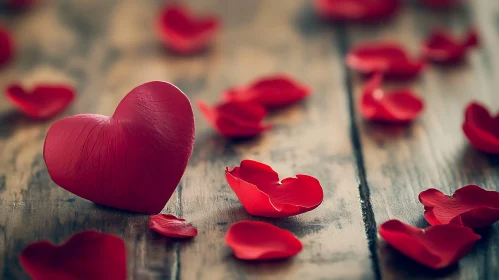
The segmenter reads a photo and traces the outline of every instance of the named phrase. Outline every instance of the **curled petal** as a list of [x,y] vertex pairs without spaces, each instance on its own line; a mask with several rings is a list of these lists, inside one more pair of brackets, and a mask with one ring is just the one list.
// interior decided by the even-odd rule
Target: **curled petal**
[[465,114],[465,120],[462,126],[463,131],[471,144],[477,149],[487,153],[495,154],[499,154],[499,114],[492,117],[487,108],[480,104],[475,102],[473,102],[467,106]]
[[178,218],[173,215],[169,214],[158,214],[150,217],[148,225],[150,229],[155,231],[163,235],[168,237],[179,238],[188,238],[196,236],[198,235],[197,229],[183,219]]
[[314,5],[317,12],[321,17],[328,20],[374,22],[385,20],[392,17],[396,13],[400,5],[400,0],[379,0],[375,1],[367,0],[314,0]]
[[228,138],[243,138],[254,137],[271,128],[271,125],[261,124],[267,113],[265,108],[257,104],[249,102],[232,101],[219,104],[214,107],[210,107],[205,103],[199,100],[198,106],[206,120],[210,123],[210,125],[222,135]]
[[68,85],[42,84],[37,85],[31,92],[26,92],[19,84],[11,84],[6,90],[6,94],[11,103],[26,115],[34,119],[46,119],[54,116],[61,112],[71,104],[75,97],[74,89]]
[[417,228],[403,223],[397,220],[391,220],[382,224],[379,228],[379,233],[386,242],[405,255],[417,262],[434,269],[440,269],[448,266],[458,261],[463,257],[470,252],[474,245],[481,237],[476,234],[469,228],[459,225],[451,224],[430,226],[424,229]]
[[499,192],[485,190],[475,185],[469,185],[456,190],[452,196],[448,196],[435,189],[429,189],[420,193],[419,198],[420,202],[425,206],[425,218],[431,225],[448,224],[450,223],[459,224],[472,228],[480,228],[492,225],[499,220]]
[[422,48],[422,53],[425,58],[434,62],[441,63],[453,63],[462,61],[470,48],[478,45],[478,36],[476,30],[470,30],[465,39],[457,39],[450,31],[442,29],[435,29],[423,45]]
[[385,77],[396,79],[410,79],[419,75],[425,66],[424,61],[416,59],[409,58],[404,49],[400,46],[394,43],[386,42],[380,42],[374,43],[363,43],[353,48],[346,56],[346,62],[349,67],[365,75],[371,75],[375,73],[383,73]]
[[381,88],[382,79],[382,75],[378,74],[370,79],[363,88],[360,107],[362,115],[369,120],[396,123],[402,123],[411,121],[421,113],[424,107],[424,104],[420,97],[411,92],[410,90],[404,89],[393,92],[387,93]]
[[63,244],[58,246],[46,241],[35,242],[27,246],[20,254],[20,262],[25,271],[34,279],[84,279],[107,280],[125,280],[127,272],[126,263],[126,252],[123,240],[115,236],[94,231],[86,231],[75,234],[71,237]]
[[189,99],[175,86],[167,82],[153,81],[141,85],[135,88],[124,97],[111,117],[93,114],[82,114],[69,117],[56,122],[51,126],[46,136],[43,154],[49,174],[55,183],[72,193],[96,203],[126,210],[151,214],[160,213],[176,188],[183,174],[192,153],[195,132],[193,111]]
[[251,221],[242,221],[232,225],[226,235],[225,240],[228,246],[233,250],[236,257],[245,260],[265,260],[282,259],[292,257],[299,253],[302,249],[302,244],[295,236],[288,231],[279,228],[271,224],[265,222]]
[[242,86],[231,88],[224,92],[223,97],[226,101],[252,102],[269,108],[275,108],[285,106],[302,100],[310,95],[310,89],[291,78],[284,75],[275,75],[262,78],[253,82],[247,86]]
[[174,51],[179,53],[186,54],[195,53],[205,48],[214,38],[220,27],[220,22],[218,18],[214,16],[195,16],[185,7],[178,4],[170,4],[160,11],[157,25],[160,38],[165,45]]
[[306,175],[298,175],[294,178],[286,178],[279,182],[279,176],[270,166],[251,160],[243,160],[239,167],[235,167],[231,169],[226,168],[226,180],[241,202],[248,213],[252,215],[257,216],[276,218],[291,216],[301,214],[312,210],[319,206],[323,200],[323,190],[318,180],[313,177]]

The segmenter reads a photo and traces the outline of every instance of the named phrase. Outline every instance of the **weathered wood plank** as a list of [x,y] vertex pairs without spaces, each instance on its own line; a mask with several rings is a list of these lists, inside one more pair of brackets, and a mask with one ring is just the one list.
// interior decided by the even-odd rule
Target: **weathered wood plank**
[[[426,109],[422,116],[411,125],[405,126],[394,126],[369,123],[362,120],[358,112],[358,105],[362,83],[361,79],[354,75],[350,82],[352,83],[357,117],[356,126],[359,133],[368,187],[377,225],[389,219],[398,219],[417,226],[428,226],[423,217],[423,208],[416,197],[420,192],[428,188],[437,188],[447,193],[451,193],[458,188],[468,184],[477,184],[486,188],[498,190],[499,171],[496,158],[481,153],[469,146],[461,130],[465,105],[473,99],[481,101],[495,109],[499,109],[499,97],[496,92],[498,72],[497,39],[497,28],[494,21],[498,10],[492,7],[491,1],[474,1],[474,19],[481,19],[479,26],[485,45],[481,50],[472,54],[467,63],[454,67],[430,67],[422,78],[412,83],[397,85],[411,87],[426,99]],[[378,252],[380,269],[383,279],[425,279],[439,277],[454,279],[495,279],[499,278],[497,263],[499,256],[499,228],[496,224],[492,229],[483,231],[484,237],[469,256],[465,257],[458,265],[442,271],[435,272],[415,263],[392,249],[382,241],[378,239]],[[398,41],[404,45],[416,56],[420,43],[434,25],[442,25],[463,32],[470,23],[470,10],[431,11],[419,6],[408,6],[401,15],[391,22],[374,27],[356,26],[348,27],[350,45],[366,40],[387,39]],[[388,87],[395,85],[387,83]]]
[[[269,120],[277,126],[258,139],[242,142],[231,142],[216,136],[197,112],[197,137],[195,153],[185,176],[182,191],[182,215],[196,224],[201,234],[191,242],[181,245],[180,257],[181,279],[302,279],[307,277],[318,279],[373,278],[362,220],[352,150],[348,134],[349,129],[346,94],[342,86],[342,70],[340,57],[334,47],[333,30],[317,22],[307,1],[266,0],[237,2],[231,1],[191,1],[198,7],[204,7],[220,14],[226,24],[220,43],[208,55],[213,57],[209,71],[201,72],[201,76],[185,73],[177,73],[177,79],[202,80],[203,87],[184,89],[192,96],[212,103],[218,100],[223,89],[229,86],[247,82],[261,75],[277,72],[289,73],[314,88],[314,95],[306,102],[273,114]],[[256,159],[271,165],[283,176],[292,176],[297,173],[312,174],[322,182],[325,192],[325,199],[322,205],[312,212],[296,217],[276,220],[254,218],[247,214],[227,184],[223,175],[225,167],[238,165],[241,159]],[[222,241],[231,223],[246,219],[266,220],[291,231],[300,237],[304,244],[304,251],[292,260],[272,263],[249,263],[236,260]],[[179,67],[186,62],[180,60]]]

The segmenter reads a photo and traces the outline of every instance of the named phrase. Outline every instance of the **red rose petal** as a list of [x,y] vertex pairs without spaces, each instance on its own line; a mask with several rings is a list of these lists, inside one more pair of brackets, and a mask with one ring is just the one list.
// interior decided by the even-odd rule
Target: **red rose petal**
[[178,88],[167,82],[153,81],[138,86],[124,97],[111,117],[92,114],[75,115],[61,120],[53,124],[47,134],[43,153],[49,174],[56,184],[77,195],[93,202],[125,210],[154,214],[160,212],[176,188],[184,172],[193,149],[195,131],[193,112],[189,100]]
[[233,101],[219,104],[214,107],[210,107],[205,103],[199,100],[198,106],[204,116],[213,128],[217,130],[222,135],[228,138],[241,138],[254,137],[271,128],[273,125],[264,125],[262,122],[267,113],[264,107],[260,105],[248,102],[237,102]]
[[234,252],[235,258],[246,260],[267,260],[282,259],[292,257],[298,254],[302,249],[302,244],[295,236],[288,231],[279,228],[271,224],[265,222],[251,221],[242,221],[232,225],[226,235],[225,240],[227,244]]
[[42,241],[30,244],[20,253],[20,262],[22,266],[31,277],[38,280],[68,279],[125,280],[127,272],[126,263],[126,252],[123,240],[115,236],[94,231],[85,231],[76,234],[69,238],[64,244],[57,246],[47,241]]
[[150,229],[155,231],[158,233],[168,237],[177,238],[188,238],[192,237],[197,236],[198,232],[197,229],[183,219],[178,218],[173,215],[169,214],[159,214],[150,217],[148,225]]
[[409,257],[415,261],[434,269],[438,269],[446,267],[456,262],[470,252],[474,245],[481,237],[476,234],[469,228],[452,224],[431,226],[424,229],[417,228],[403,223],[397,220],[391,220],[382,224],[379,228],[379,232],[385,241],[403,254]]
[[467,52],[470,48],[478,45],[478,36],[476,30],[470,30],[463,40],[457,39],[450,31],[441,29],[435,29],[422,47],[422,55],[428,60],[439,63],[454,63],[463,60]]
[[377,43],[363,43],[353,48],[346,56],[346,62],[349,67],[363,74],[368,75],[376,73],[383,73],[385,77],[397,79],[409,79],[418,76],[425,67],[424,61],[416,59],[410,59],[403,48],[395,43],[383,42],[379,42]]
[[223,95],[224,100],[229,101],[252,102],[270,108],[276,108],[288,105],[302,100],[310,94],[310,89],[289,77],[282,75],[276,75],[272,76],[264,77],[251,83],[250,85],[231,88],[224,92]]
[[370,79],[363,88],[360,107],[362,115],[368,120],[397,123],[406,122],[411,121],[421,113],[424,107],[424,104],[420,97],[411,92],[410,90],[404,89],[389,93],[385,93],[381,87],[382,79],[382,74],[377,74]]
[[6,63],[11,60],[14,54],[14,42],[12,37],[8,31],[2,27],[0,27],[0,65],[2,65]]
[[213,39],[219,28],[220,24],[219,19],[214,16],[195,17],[188,8],[177,4],[170,4],[161,11],[157,24],[160,38],[166,46],[179,53],[186,54],[193,53],[201,50],[207,46]]
[[487,108],[477,103],[472,103],[467,106],[465,114],[465,120],[462,126],[463,131],[471,144],[477,149],[487,153],[495,154],[499,154],[499,114],[495,116],[491,116]]
[[69,106],[74,99],[75,95],[73,88],[67,85],[45,84],[39,84],[29,93],[24,90],[19,84],[11,84],[6,90],[7,98],[21,111],[26,115],[34,119],[46,119],[54,116],[61,112]]
[[420,193],[419,198],[420,202],[425,206],[425,219],[432,225],[447,224],[451,223],[456,224],[461,224],[468,227],[475,228],[480,228],[492,225],[499,220],[499,192],[485,190],[475,185],[468,185],[455,191],[452,196],[448,196],[435,189],[429,189]]
[[280,181],[277,173],[269,166],[256,161],[248,160],[243,160],[239,167],[235,167],[231,169],[226,168],[226,180],[241,202],[248,213],[254,216],[258,216],[274,218],[286,217],[301,214],[312,210],[319,206],[323,200],[323,190],[318,180],[313,177],[306,175],[298,175],[294,178],[287,178]]
[[429,6],[436,8],[445,8],[450,7],[459,3],[462,0],[423,0],[423,3]]
[[314,0],[315,7],[318,13],[322,18],[340,21],[366,21],[370,22],[377,21],[381,21],[392,17],[399,8],[400,4],[400,0],[379,0],[375,1],[369,0]]

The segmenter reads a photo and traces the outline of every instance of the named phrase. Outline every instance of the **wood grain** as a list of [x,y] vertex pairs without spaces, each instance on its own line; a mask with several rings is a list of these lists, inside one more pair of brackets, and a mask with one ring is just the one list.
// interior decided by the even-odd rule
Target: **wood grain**
[[[472,9],[459,9],[435,12],[416,5],[407,6],[403,13],[391,22],[373,27],[348,26],[349,45],[368,40],[386,39],[400,42],[416,56],[421,42],[434,26],[445,26],[462,33],[476,20],[481,19],[478,25],[483,37],[484,46],[471,54],[467,63],[454,67],[430,67],[419,80],[409,84],[387,84],[387,88],[400,87],[411,87],[426,100],[426,109],[422,116],[410,126],[383,125],[364,122],[357,113],[356,128],[358,134],[367,184],[377,225],[393,218],[421,227],[428,226],[423,217],[423,207],[417,199],[419,193],[428,188],[437,188],[448,194],[467,184],[476,184],[489,189],[498,190],[499,171],[497,158],[478,152],[468,144],[461,129],[465,106],[472,100],[478,100],[488,105],[494,110],[499,109],[499,97],[496,92],[499,67],[497,63],[497,28],[493,21],[498,10],[496,4],[492,7],[492,1],[474,1]],[[378,239],[377,247],[381,274],[384,279],[422,279],[435,278],[458,279],[495,279],[499,277],[498,263],[499,226],[482,231],[483,238],[469,256],[465,257],[458,265],[436,272],[417,264],[400,254]],[[359,101],[362,82],[356,75],[350,79],[356,107]]]

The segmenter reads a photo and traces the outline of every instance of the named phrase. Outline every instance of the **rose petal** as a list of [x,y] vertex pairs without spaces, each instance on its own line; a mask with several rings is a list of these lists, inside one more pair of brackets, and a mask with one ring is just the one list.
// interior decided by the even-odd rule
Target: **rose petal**
[[155,231],[158,233],[168,237],[177,238],[188,238],[196,236],[198,235],[197,229],[183,219],[178,218],[173,215],[169,214],[159,214],[150,217],[148,225],[150,229]]
[[115,236],[94,231],[85,231],[76,234],[71,237],[63,244],[58,246],[46,241],[35,242],[27,246],[20,254],[20,262],[25,271],[34,279],[80,279],[125,280],[127,272],[126,263],[126,252],[123,240]]
[[395,43],[385,42],[372,42],[370,43],[363,43],[353,48],[346,56],[346,62],[349,67],[365,75],[371,75],[375,73],[383,73],[385,77],[396,79],[409,79],[414,78],[419,75],[425,66],[424,60],[410,59],[403,48]]
[[400,0],[379,0],[375,1],[369,0],[314,0],[314,5],[317,12],[323,19],[342,21],[364,21],[373,22],[385,20],[392,17],[400,7]]
[[463,60],[467,52],[470,48],[478,45],[478,36],[475,30],[470,30],[467,35],[463,40],[457,39],[449,30],[435,29],[431,34],[422,47],[422,55],[428,60],[439,63],[455,63]]
[[220,22],[218,18],[214,16],[194,16],[188,8],[179,4],[170,4],[161,10],[157,24],[160,38],[165,45],[174,51],[184,54],[188,54],[197,52],[203,49],[209,44],[210,44],[220,27]]
[[175,86],[167,82],[153,81],[138,86],[124,97],[111,117],[92,114],[75,115],[58,121],[51,126],[46,137],[43,154],[49,174],[56,184],[81,197],[97,203],[121,209],[151,214],[159,213],[174,192],[184,172],[192,152],[195,133],[193,111],[188,98]]
[[496,117],[491,116],[487,108],[480,104],[475,102],[473,102],[467,106],[465,114],[465,120],[462,126],[463,131],[471,144],[477,149],[487,153],[495,154],[499,154],[499,113]]
[[269,76],[261,78],[253,82],[247,86],[240,86],[228,89],[223,95],[224,100],[229,101],[251,102],[270,108],[276,108],[292,104],[302,100],[310,95],[310,89],[289,77],[278,74],[280,75]]
[[319,206],[323,200],[323,190],[318,180],[313,177],[306,175],[298,175],[294,178],[289,178],[283,179],[280,183],[278,174],[269,166],[256,161],[248,160],[243,160],[239,167],[235,167],[231,169],[226,168],[226,180],[241,202],[248,213],[254,216],[258,216],[276,218],[291,216],[301,214],[312,210]]
[[227,244],[234,252],[235,258],[246,260],[265,260],[282,259],[292,257],[298,254],[302,249],[302,244],[295,236],[288,231],[279,228],[271,224],[265,222],[251,221],[242,221],[232,225],[226,235],[225,240]]
[[11,60],[14,54],[14,42],[12,37],[8,31],[4,28],[0,26],[0,65],[1,65],[5,64]]
[[420,97],[411,92],[410,90],[404,89],[389,93],[385,93],[381,87],[382,79],[382,74],[377,74],[370,79],[363,88],[360,107],[362,115],[369,120],[396,123],[407,122],[411,121],[421,113],[424,107],[424,104]]
[[262,122],[267,113],[263,106],[249,102],[242,102],[232,101],[219,104],[214,107],[210,107],[202,101],[198,101],[198,106],[206,120],[210,123],[210,125],[222,135],[228,138],[241,138],[254,137],[271,128],[273,125],[264,125]]
[[492,225],[499,220],[499,192],[485,190],[475,185],[468,185],[455,191],[452,196],[447,196],[438,190],[434,189],[429,189],[420,193],[419,198],[420,202],[425,206],[425,219],[432,225],[455,223],[474,228],[480,228]]
[[417,262],[434,269],[440,269],[448,266],[458,261],[463,257],[470,252],[474,245],[481,237],[476,234],[469,228],[453,224],[431,226],[424,229],[417,228],[403,223],[397,220],[391,220],[382,224],[379,228],[379,232],[385,241],[403,254]]
[[6,90],[6,94],[11,103],[26,115],[34,119],[46,119],[54,116],[58,114],[68,107],[71,104],[75,97],[74,89],[67,85],[45,84],[39,84],[29,93],[24,90],[19,84],[11,84]]

